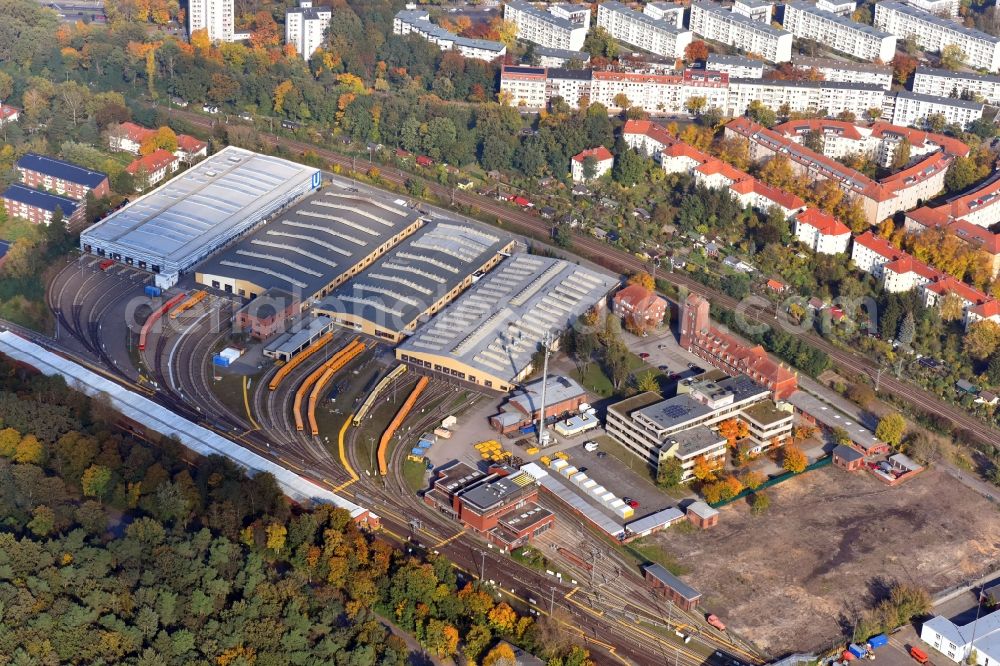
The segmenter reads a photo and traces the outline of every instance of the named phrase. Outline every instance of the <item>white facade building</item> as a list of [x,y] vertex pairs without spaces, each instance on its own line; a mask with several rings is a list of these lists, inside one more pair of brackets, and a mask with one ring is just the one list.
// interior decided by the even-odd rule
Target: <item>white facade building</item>
[[818,0],[816,6],[818,9],[842,16],[851,16],[857,7],[855,0]]
[[959,97],[964,94],[969,94],[977,96],[991,105],[1000,105],[1000,76],[992,75],[983,75],[966,72],[953,72],[949,70],[918,67],[915,73],[912,88],[912,92],[920,94],[941,97]]
[[728,100],[724,113],[732,118],[745,114],[751,102],[758,100],[771,109],[776,111],[786,105],[790,112],[817,112],[825,109],[828,116],[835,116],[847,110],[859,115],[868,109],[883,107],[886,95],[884,89],[875,85],[820,81],[789,81],[747,80],[730,80]]
[[755,21],[770,24],[773,16],[773,3],[768,0],[736,0],[732,8],[732,12],[745,16]]
[[900,39],[913,35],[921,49],[932,51],[941,51],[946,45],[958,45],[966,55],[965,64],[977,69],[983,69],[993,72],[1000,70],[1000,38],[988,34],[971,28],[967,28],[956,22],[905,4],[891,0],[884,0],[875,4],[874,24],[876,28],[893,34]]
[[235,35],[234,20],[234,0],[190,0],[188,8],[188,23],[189,35],[195,31],[203,29],[207,30],[208,38],[213,42],[231,42],[243,37]]
[[656,19],[645,13],[637,12],[614,0],[610,0],[598,5],[597,25],[608,31],[615,39],[640,48],[655,54],[671,58],[684,58],[685,49],[693,40],[693,32],[676,27],[673,17],[666,19]]
[[644,14],[656,20],[665,20],[673,23],[674,27],[679,29],[684,27],[684,16],[685,10],[684,6],[668,2],[648,2],[643,9]]
[[456,50],[466,58],[491,61],[506,54],[506,47],[503,43],[494,41],[468,38],[454,34],[431,22],[427,12],[420,10],[400,10],[394,18],[393,33],[399,35],[416,34],[436,45],[443,50]]
[[763,78],[765,66],[762,61],[742,56],[737,56],[718,54],[709,54],[706,64],[706,70],[726,73],[733,79],[759,79]]
[[760,56],[770,62],[785,62],[790,60],[793,36],[789,33],[743,15],[725,10],[718,5],[700,0],[692,0],[689,27],[694,33],[708,39],[720,42]]
[[939,97],[914,93],[907,91],[902,91],[894,95],[888,95],[883,109],[883,117],[892,124],[917,127],[926,124],[928,116],[935,115],[943,116],[947,124],[957,124],[964,129],[975,120],[982,118],[984,105],[980,103],[947,97]]
[[308,61],[311,57],[324,43],[326,31],[329,26],[333,11],[328,7],[314,7],[311,0],[299,0],[299,7],[286,9],[285,24],[285,43],[295,45],[296,51],[303,59]]
[[959,8],[961,3],[960,0],[903,0],[907,4],[933,14],[940,16],[954,17],[958,15]]
[[517,37],[546,47],[578,51],[582,50],[590,22],[589,8],[584,11],[570,9],[577,6],[551,5],[548,12],[521,0],[510,0],[504,4],[504,19],[515,24],[517,28]]
[[922,624],[920,639],[955,663],[964,663],[975,652],[975,663],[981,666],[997,666],[1000,662],[1000,611],[994,611],[962,626],[958,626],[943,616],[938,615]]
[[794,232],[797,239],[816,253],[825,254],[841,254],[846,252],[850,243],[851,235],[851,230],[838,219],[815,208],[809,208],[791,217],[794,222]]
[[594,174],[591,178],[599,178],[612,170],[614,160],[613,156],[609,150],[603,146],[585,150],[571,158],[571,174],[574,182],[583,182],[590,179],[585,174],[585,169],[584,162],[589,158],[593,158],[594,170]]
[[811,39],[827,47],[866,61],[875,61],[888,62],[895,56],[896,36],[876,29],[871,26],[853,21],[849,18],[820,9],[813,5],[796,1],[786,3],[784,8],[783,27],[796,37]]
[[589,64],[591,57],[589,53],[580,51],[574,51],[544,47],[538,47],[534,48],[534,53],[538,58],[540,67],[551,68],[557,68],[565,66],[572,61],[575,61],[585,65]]
[[858,270],[871,274],[877,279],[881,279],[885,265],[902,257],[904,253],[891,245],[880,237],[874,235],[870,230],[853,239],[851,258]]
[[879,65],[872,63],[858,63],[827,58],[793,56],[791,62],[794,67],[807,70],[813,69],[822,74],[824,80],[836,82],[878,85],[887,91],[891,89],[892,81],[892,68],[888,65]]

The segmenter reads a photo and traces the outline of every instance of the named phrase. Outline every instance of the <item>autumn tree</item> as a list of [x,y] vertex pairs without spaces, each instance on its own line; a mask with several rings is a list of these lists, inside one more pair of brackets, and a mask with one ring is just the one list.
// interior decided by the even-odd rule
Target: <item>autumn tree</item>
[[30,434],[22,437],[15,449],[14,458],[15,462],[40,465],[45,457],[45,451],[43,445],[34,435]]
[[766,512],[770,506],[770,498],[768,494],[764,492],[757,492],[752,495],[751,506],[751,510],[754,515],[760,515]]
[[278,26],[270,11],[262,10],[254,14],[253,27],[251,31],[249,40],[252,47],[256,49],[265,49],[277,46],[280,42],[279,31]]
[[650,291],[655,291],[655,284],[652,275],[644,271],[636,271],[630,275],[627,281],[629,285],[637,284]]
[[750,471],[743,475],[741,481],[744,487],[754,490],[761,486],[767,479],[763,473],[756,471]]
[[897,53],[892,61],[893,74],[896,82],[901,85],[905,84],[916,69],[919,63],[915,57],[902,53]]
[[701,40],[695,40],[686,46],[684,52],[685,60],[688,64],[695,62],[705,62],[709,55],[709,49],[707,43]]
[[516,656],[510,644],[504,641],[500,643],[487,653],[482,662],[482,666],[514,666],[517,662]]
[[943,68],[954,71],[959,69],[965,63],[967,56],[960,46],[953,44],[947,44],[940,50],[940,60]]
[[102,465],[92,465],[85,470],[81,479],[81,485],[85,496],[94,497],[100,499],[104,497],[111,490],[112,472],[109,468]]
[[661,459],[657,467],[656,484],[663,488],[674,488],[680,485],[682,480],[684,471],[681,461],[674,456],[670,456],[664,459]]
[[795,473],[800,473],[804,471],[808,464],[808,460],[805,454],[794,445],[786,445],[783,450],[782,459],[783,468],[788,471]]
[[880,419],[876,427],[875,436],[880,440],[894,447],[899,445],[905,432],[906,427],[906,423],[902,415],[897,412],[891,412]]
[[982,360],[990,357],[1000,344],[1000,324],[988,319],[983,319],[970,324],[965,335],[963,342],[964,349],[968,355],[977,360]]
[[715,471],[719,465],[711,461],[704,456],[698,456],[695,460],[692,470],[693,476],[698,480],[704,482],[710,482],[715,481],[716,477]]

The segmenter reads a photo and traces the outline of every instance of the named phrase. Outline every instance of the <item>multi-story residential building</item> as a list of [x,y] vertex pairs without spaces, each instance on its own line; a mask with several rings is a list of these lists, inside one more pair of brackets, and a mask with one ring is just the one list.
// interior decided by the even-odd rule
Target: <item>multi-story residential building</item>
[[1000,662],[1000,610],[995,610],[960,626],[940,615],[934,617],[922,624],[919,638],[956,664],[970,663],[976,666],[994,666]]
[[[109,147],[111,150],[128,152],[132,154],[138,155],[144,141],[154,136],[157,131],[152,129],[146,128],[131,122],[126,122],[109,129],[108,134]],[[181,162],[190,164],[207,155],[207,143],[189,135],[179,133],[177,137],[177,149],[174,153]]]
[[763,78],[765,66],[762,61],[743,56],[719,54],[712,54],[707,57],[705,70],[725,73],[732,79],[759,79]]
[[942,97],[920,94],[904,90],[892,95],[886,95],[882,116],[896,125],[925,126],[929,116],[936,115],[943,116],[947,124],[956,124],[964,129],[983,116],[984,105],[977,102],[947,97]]
[[656,19],[645,13],[637,12],[614,0],[608,0],[598,5],[597,25],[608,31],[615,39],[640,48],[655,54],[671,58],[680,58],[684,57],[686,47],[693,41],[693,32],[677,27],[671,17],[667,19]]
[[735,0],[732,8],[732,12],[762,23],[770,24],[773,16],[774,3],[769,0]]
[[693,469],[699,457],[715,464],[723,462],[726,454],[726,439],[717,432],[719,423],[734,418],[746,421],[751,435],[747,438],[754,454],[784,442],[791,430],[793,417],[792,411],[780,410],[769,398],[770,391],[743,374],[716,381],[708,380],[687,382],[678,387],[678,395],[664,400],[660,394],[651,392],[641,394],[612,405],[608,408],[606,426],[607,433],[632,453],[644,460],[655,469],[666,460],[674,458],[680,461],[683,470],[682,481],[690,481],[693,477]]
[[65,224],[71,226],[83,222],[86,207],[79,202],[69,198],[34,189],[18,184],[13,184],[4,191],[2,197],[3,206],[8,216],[23,218],[35,224],[49,224],[57,209],[61,210]]
[[959,9],[961,4],[961,0],[902,0],[907,4],[932,14],[944,17],[953,17],[958,16]]
[[754,20],[741,14],[725,10],[719,5],[701,0],[693,0],[690,9],[689,27],[695,34],[757,55],[770,62],[785,62],[790,60],[793,36],[789,32],[775,28],[769,24]]
[[943,189],[945,174],[956,156],[943,150],[932,153],[917,163],[877,181],[826,156],[806,148],[784,134],[765,128],[744,116],[729,122],[725,135],[748,139],[751,160],[764,160],[779,154],[787,158],[795,172],[812,180],[826,179],[836,181],[845,194],[858,200],[868,222],[874,226],[899,211],[908,210],[938,194]]
[[867,231],[853,239],[851,258],[858,270],[868,273],[880,280],[883,274],[883,267],[887,264],[902,258],[905,253],[891,245],[889,242],[870,231]]
[[567,66],[571,62],[577,62],[584,66],[589,65],[591,57],[589,53],[581,51],[575,51],[551,48],[538,46],[534,48],[534,54],[538,59],[538,66],[546,68],[558,68]]
[[516,25],[518,38],[547,47],[578,51],[582,50],[590,22],[589,8],[579,5],[550,5],[548,12],[522,0],[510,0],[504,4],[504,19]]
[[15,167],[19,173],[20,181],[29,187],[48,190],[78,200],[84,199],[89,191],[96,198],[102,198],[110,193],[108,176],[101,172],[92,171],[69,162],[34,153],[27,153],[15,163]]
[[695,97],[704,98],[705,108],[724,107],[728,92],[728,76],[720,73],[688,69],[677,75],[653,75],[623,72],[593,71],[589,95],[591,103],[599,102],[610,110],[620,110],[615,98],[621,93],[627,97],[631,106],[640,107],[652,114],[680,114],[689,113],[688,104]]
[[[549,70],[543,67],[517,66],[504,66],[501,71],[501,76],[499,98],[512,106],[533,109],[544,109],[548,104],[549,98],[547,82]],[[585,73],[589,84],[590,70],[579,70]]]
[[796,238],[815,252],[822,254],[841,254],[846,252],[850,243],[851,235],[850,229],[835,217],[811,207],[792,216]]
[[649,289],[639,284],[631,284],[616,292],[612,299],[614,314],[623,319],[626,323],[638,328],[655,328],[662,323],[668,306],[666,300]]
[[188,6],[188,23],[189,35],[198,30],[206,29],[208,38],[213,42],[231,42],[243,37],[235,33],[234,10],[234,0],[190,0]]
[[966,156],[970,150],[967,145],[955,138],[879,121],[869,126],[828,119],[803,119],[790,121],[776,126],[772,130],[801,144],[806,136],[811,133],[819,134],[822,139],[822,155],[836,159],[841,159],[853,154],[864,154],[880,166],[887,167],[893,162],[897,151],[905,140],[909,145],[911,159],[942,151],[955,156]]
[[873,108],[881,109],[884,105],[885,90],[878,85],[822,81],[760,80],[730,80],[727,106],[723,108],[727,116],[734,117],[745,114],[751,103],[757,101],[774,110],[786,108],[788,112],[817,113],[825,111],[824,115],[834,116],[846,111],[857,114]]
[[[573,182],[582,182],[594,178],[599,178],[610,171],[613,166],[614,158],[610,151],[604,146],[599,146],[595,148],[584,150],[571,158],[571,171]],[[594,172],[592,176],[587,177],[585,163],[588,158],[592,158],[594,167]]]
[[843,60],[802,56],[794,55],[791,61],[793,66],[799,69],[818,71],[826,81],[860,84],[870,84],[877,85],[888,91],[892,84],[892,69],[889,65],[870,63],[859,63]]
[[644,155],[651,157],[654,161],[661,162],[661,152],[664,148],[679,143],[676,139],[662,126],[647,120],[630,120],[626,121],[622,134],[624,142],[631,148]]
[[163,149],[158,149],[153,152],[135,160],[126,167],[126,172],[133,176],[136,191],[142,191],[162,181],[170,174],[176,172],[179,167],[179,160],[174,153]]
[[853,0],[818,0],[816,4],[818,9],[842,16],[851,16],[856,9],[857,3]]
[[427,11],[420,10],[401,10],[394,16],[393,33],[403,35],[416,34],[434,44],[443,50],[453,50],[457,51],[466,58],[491,61],[506,54],[506,46],[502,43],[497,41],[468,38],[457,35],[431,22]]
[[918,67],[915,73],[912,88],[913,93],[931,96],[957,98],[964,96],[972,96],[992,105],[1000,105],[1000,76],[994,75],[985,75],[968,72],[954,72],[949,70]]
[[941,51],[946,45],[956,45],[962,49],[966,56],[965,64],[977,69],[983,69],[993,72],[1000,70],[1000,38],[996,37],[975,29],[966,27],[952,20],[946,19],[918,8],[892,0],[883,0],[875,4],[874,24],[876,28],[893,34],[901,40],[909,36],[915,37],[920,48],[930,51]]
[[811,39],[827,47],[847,54],[862,60],[888,62],[895,56],[896,37],[892,34],[877,29],[865,24],[856,22],[849,18],[822,10],[813,5],[796,0],[785,3],[782,26],[796,37]]
[[314,7],[311,0],[299,0],[299,7],[286,9],[285,18],[285,42],[294,46],[297,52],[303,59],[308,61],[315,52],[323,45],[326,33],[332,17],[332,8],[322,6]]
[[643,9],[643,13],[657,20],[665,20],[671,22],[677,28],[683,28],[685,8],[682,4],[676,4],[668,2],[648,2]]

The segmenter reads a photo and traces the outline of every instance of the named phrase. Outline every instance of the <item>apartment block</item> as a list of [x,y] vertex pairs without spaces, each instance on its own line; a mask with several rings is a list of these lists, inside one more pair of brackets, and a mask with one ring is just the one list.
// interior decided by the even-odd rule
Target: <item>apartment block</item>
[[652,18],[658,20],[665,20],[673,23],[674,27],[679,29],[684,27],[684,19],[685,7],[681,4],[676,4],[669,2],[648,2],[643,9],[643,13]]
[[727,11],[718,5],[700,0],[693,0],[691,5],[689,27],[695,34],[757,55],[770,62],[785,62],[790,60],[793,37],[791,33],[775,28],[768,24],[731,11]]
[[791,64],[798,69],[819,71],[825,81],[859,84],[878,85],[888,92],[892,86],[892,66],[872,63],[859,63],[836,59],[800,56],[792,56]]
[[860,114],[871,108],[883,108],[885,99],[885,90],[878,85],[822,81],[756,80],[730,80],[728,103],[724,110],[729,117],[736,117],[745,114],[751,102],[757,100],[775,111],[787,106],[789,113],[802,112],[816,113],[825,110],[825,115],[835,116],[845,111]]
[[970,95],[975,96],[992,105],[1000,105],[1000,76],[992,75],[984,75],[967,72],[954,72],[949,70],[918,67],[915,73],[912,88],[913,93],[931,96],[959,98],[963,95]]
[[878,29],[894,34],[900,40],[912,35],[922,49],[930,51],[941,51],[944,46],[951,44],[959,46],[966,55],[966,64],[977,69],[984,69],[994,73],[1000,70],[1000,38],[972,28],[968,28],[956,22],[918,8],[892,0],[885,0],[875,4],[874,26]]
[[811,39],[827,47],[847,54],[862,60],[888,62],[895,56],[896,39],[894,35],[854,21],[848,18],[822,10],[813,5],[798,1],[785,3],[782,26],[796,37]]
[[36,153],[27,153],[14,164],[21,182],[31,188],[44,189],[78,200],[83,200],[90,191],[96,199],[106,196],[110,193],[109,177],[101,172],[96,172],[72,163]]
[[770,24],[774,13],[774,3],[768,0],[736,0],[733,5],[732,12],[746,17],[754,21]]
[[732,79],[759,79],[763,78],[765,66],[762,61],[743,56],[719,54],[712,54],[707,57],[705,70],[725,73]]
[[190,0],[188,6],[188,22],[189,34],[202,29],[206,30],[209,40],[213,42],[232,42],[245,37],[235,33],[234,10],[234,0]]
[[855,0],[817,0],[816,7],[821,10],[842,16],[851,16],[858,6]]
[[332,11],[330,7],[314,7],[311,0],[299,0],[299,7],[286,9],[285,18],[285,42],[294,46],[297,52],[303,59],[308,61],[311,57],[324,43],[326,32],[332,17]]
[[416,34],[434,44],[443,50],[453,50],[457,51],[466,58],[491,61],[506,54],[506,46],[502,43],[497,41],[468,38],[452,33],[430,21],[429,14],[422,10],[401,10],[394,16],[393,33],[401,35]]
[[79,202],[69,198],[34,189],[18,184],[13,184],[4,191],[1,198],[6,214],[11,217],[17,217],[25,219],[35,224],[49,225],[57,208],[62,212],[64,223],[68,226],[75,225],[84,221],[86,207]]
[[886,96],[882,116],[896,125],[925,126],[929,116],[936,115],[943,116],[947,124],[956,124],[964,129],[975,120],[982,118],[984,107],[982,103],[947,97],[940,97],[915,93],[901,90],[898,94]]
[[960,0],[902,0],[907,4],[937,16],[954,17],[958,16],[959,9],[961,4]]
[[504,4],[504,19],[517,25],[517,38],[547,47],[578,51],[582,50],[584,41],[590,25],[590,16],[589,7],[582,5],[549,5],[548,12],[522,0],[510,0]]
[[561,49],[557,49],[539,46],[534,49],[534,53],[538,60],[538,66],[546,68],[555,68],[564,67],[572,61],[575,61],[583,65],[589,64],[591,57],[589,53],[581,51],[574,51]]
[[673,16],[663,19],[657,19],[645,13],[637,12],[614,0],[609,0],[598,5],[597,25],[604,28],[617,40],[661,56],[672,58],[683,58],[686,47],[693,41],[693,32],[676,27]]
[[794,232],[797,239],[815,252],[821,254],[841,254],[846,252],[850,243],[851,233],[849,228],[836,218],[815,208],[809,208],[791,217],[794,224]]

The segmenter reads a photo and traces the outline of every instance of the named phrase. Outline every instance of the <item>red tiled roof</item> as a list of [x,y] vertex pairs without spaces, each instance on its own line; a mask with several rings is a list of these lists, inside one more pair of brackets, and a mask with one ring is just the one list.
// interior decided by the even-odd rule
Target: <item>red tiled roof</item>
[[965,301],[974,305],[983,303],[988,300],[988,296],[982,292],[948,275],[946,275],[925,286],[926,289],[943,296],[949,293],[954,293]]
[[776,291],[780,291],[785,289],[785,285],[781,282],[777,280],[773,279],[769,279],[766,284],[769,288]]
[[895,260],[905,255],[905,253],[891,245],[887,240],[877,236],[870,230],[854,238],[854,242],[863,246],[871,250],[877,254],[889,260]]
[[665,128],[660,125],[647,120],[628,120],[625,125],[623,130],[623,134],[637,134],[644,135],[655,141],[666,146],[677,144],[677,139],[670,135]]
[[670,157],[686,157],[701,163],[705,163],[713,158],[707,154],[685,143],[679,142],[669,146],[662,153]]
[[795,215],[795,219],[804,224],[814,227],[823,235],[838,236],[850,233],[850,229],[839,220],[833,216],[826,213],[816,208],[811,207]]
[[602,162],[613,159],[613,156],[607,148],[603,146],[597,146],[599,147],[585,150],[572,157],[573,160],[581,163],[588,157],[594,157],[598,162]]
[[811,131],[823,132],[825,130],[833,131],[846,138],[858,140],[863,139],[855,124],[844,121],[821,119],[803,119],[791,121],[775,126],[774,130],[786,135],[802,135]]
[[1000,233],[993,233],[985,228],[962,219],[958,219],[949,223],[946,228],[962,240],[973,244],[977,244],[986,252],[993,255],[1000,254]]
[[635,312],[644,312],[651,308],[659,301],[664,300],[650,290],[639,284],[633,284],[627,286],[616,293],[613,299],[616,304],[626,304]]
[[870,128],[873,135],[882,138],[888,135],[904,136],[914,147],[922,147],[928,143],[939,146],[945,151],[953,155],[964,156],[969,153],[969,146],[957,139],[940,134],[923,131],[908,127],[894,125],[883,121],[879,121],[872,124]]
[[941,208],[949,213],[952,218],[959,218],[988,206],[1000,203],[1000,178],[980,188],[953,200]]
[[1000,301],[995,299],[991,299],[983,303],[974,307],[970,310],[977,315],[984,318],[1000,317]]
[[948,223],[949,217],[941,208],[932,208],[924,206],[905,213],[906,218],[910,219],[924,227],[932,227],[943,226]]
[[18,114],[19,113],[19,109],[8,105],[0,104],[0,121],[6,120]]
[[177,136],[178,148],[183,151],[190,154],[198,152],[207,147],[207,143],[189,135],[183,134]]
[[894,272],[902,275],[912,272],[929,280],[937,280],[945,277],[945,274],[906,253],[902,253],[902,256],[895,260],[888,263],[884,266],[884,270]]
[[806,206],[806,202],[798,196],[776,187],[767,184],[754,178],[753,183],[753,189],[757,194],[770,200],[782,207],[786,209],[791,210],[802,208]]
[[717,158],[712,157],[706,162],[694,169],[706,175],[720,174],[734,183],[752,178],[744,172]]
[[141,143],[147,138],[155,134],[155,130],[149,129],[132,122],[125,122],[120,125],[121,131],[123,136],[136,143]]
[[137,159],[127,166],[126,170],[129,174],[134,175],[142,170],[147,174],[151,174],[170,165],[178,159],[174,154],[164,149],[158,149],[150,154]]

